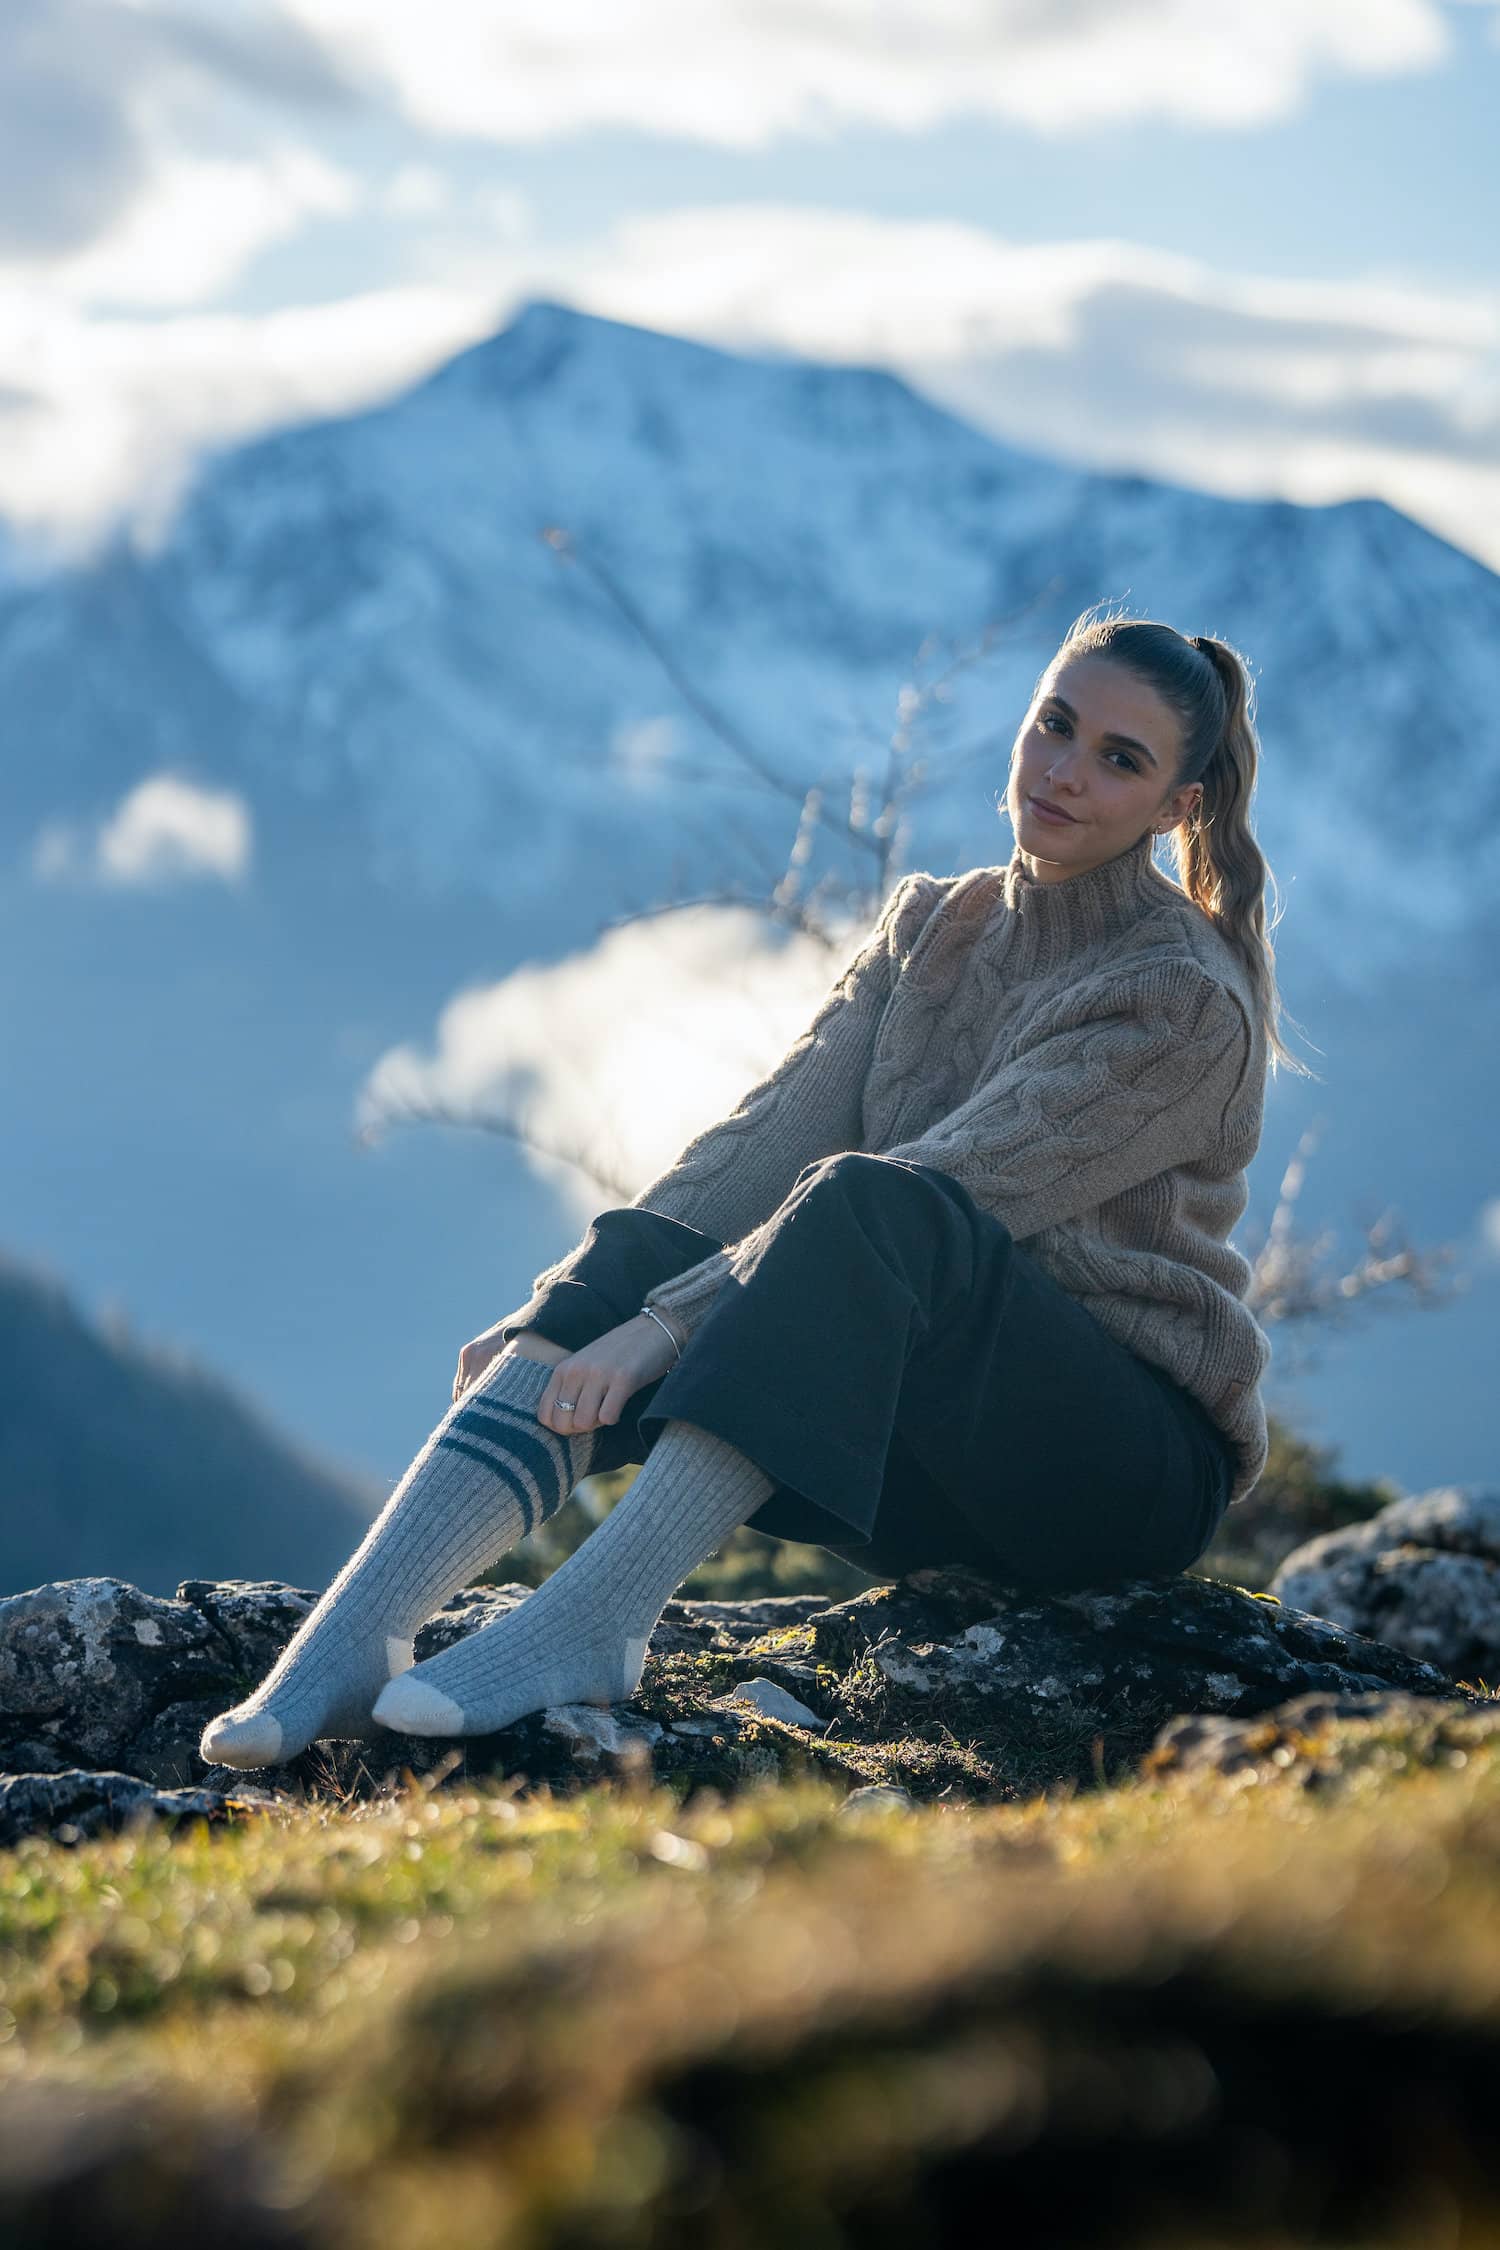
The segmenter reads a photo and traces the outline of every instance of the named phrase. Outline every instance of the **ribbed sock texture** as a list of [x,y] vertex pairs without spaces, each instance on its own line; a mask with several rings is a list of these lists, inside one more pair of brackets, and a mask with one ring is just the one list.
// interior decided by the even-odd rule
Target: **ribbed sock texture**
[[466,1639],[392,1680],[375,1703],[375,1718],[401,1731],[419,1735],[486,1734],[532,1712],[567,1703],[611,1704],[631,1696],[639,1685],[649,1638],[666,1603],[683,1579],[766,1500],[776,1487],[758,1465],[723,1439],[693,1423],[668,1419],[626,1495],[562,1564],[514,1609]]
[[317,1738],[375,1739],[371,1709],[383,1686],[412,1663],[412,1636],[429,1615],[560,1507],[589,1468],[601,1431],[564,1438],[538,1422],[536,1411],[553,1370],[550,1364],[513,1354],[498,1360],[455,1401],[408,1468],[379,1517],[254,1693],[206,1727],[199,1749],[205,1761],[257,1768],[291,1758]]

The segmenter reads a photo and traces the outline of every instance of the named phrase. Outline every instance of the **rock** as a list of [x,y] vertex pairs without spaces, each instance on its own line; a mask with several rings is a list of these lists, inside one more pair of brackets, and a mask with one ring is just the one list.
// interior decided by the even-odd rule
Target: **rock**
[[175,1600],[197,1609],[217,1630],[247,1691],[263,1677],[318,1598],[316,1593],[272,1581],[213,1581],[189,1580],[177,1586]]
[[1430,1763],[1443,1753],[1464,1755],[1473,1744],[1500,1735],[1500,1699],[1477,1703],[1463,1698],[1439,1699],[1393,1690],[1362,1693],[1312,1693],[1291,1698],[1268,1712],[1246,1717],[1189,1714],[1175,1717],[1161,1730],[1142,1764],[1142,1774],[1155,1778],[1208,1771],[1226,1775],[1242,1772],[1259,1781],[1290,1773],[1306,1787],[1324,1782],[1340,1769],[1345,1756],[1366,1757],[1373,1734],[1386,1733],[1399,1745],[1398,1756]]
[[135,1734],[120,1754],[128,1763],[128,1772],[165,1789],[186,1786],[210,1774],[230,1787],[237,1777],[234,1770],[226,1767],[207,1768],[196,1750],[205,1725],[225,1707],[224,1693],[170,1703]]
[[[836,1699],[852,1713],[894,1688],[910,1714],[926,1706],[940,1714],[977,1702],[1017,1730],[1044,1719],[1060,1703],[1082,1704],[1113,1718],[1169,1693],[1177,1709],[1252,1712],[1314,1687],[1344,1690],[1399,1686],[1430,1695],[1452,1692],[1450,1677],[1382,1642],[1359,1637],[1325,1619],[1208,1579],[1141,1579],[1103,1589],[1044,1594],[1004,1591],[969,1571],[924,1571],[832,1606],[811,1626],[813,1638],[844,1664]],[[851,1629],[865,1645],[861,1654],[851,1643]]]
[[[656,1629],[638,1695],[609,1709],[579,1704],[534,1714],[492,1735],[451,1742],[376,1731],[369,1742],[321,1742],[286,1766],[245,1776],[197,1758],[203,1720],[247,1693],[263,1676],[316,1597],[272,1582],[186,1581],[169,1601],[109,1579],[68,1581],[0,1602],[0,1770],[76,1787],[77,1770],[109,1774],[149,1792],[188,1789],[241,1799],[248,1784],[279,1797],[369,1796],[399,1786],[403,1776],[513,1774],[527,1787],[582,1788],[604,1775],[640,1771],[676,1786],[731,1788],[763,1776],[815,1771],[851,1787],[892,1785],[917,1798],[989,1799],[1031,1794],[1061,1780],[1096,1787],[1112,1761],[1140,1759],[1169,1719],[1193,1714],[1247,1719],[1307,1693],[1488,1700],[1405,1650],[1270,1598],[1193,1576],[1145,1579],[1091,1591],[1038,1595],[959,1569],[917,1572],[840,1601],[805,1594],[743,1603],[671,1601]],[[530,1597],[526,1587],[466,1588],[420,1629],[419,1661]]]
[[1444,1487],[1394,1502],[1367,1520],[1310,1539],[1284,1559],[1269,1588],[1285,1602],[1400,1649],[1464,1681],[1500,1682],[1500,1492]]
[[230,1793],[213,1789],[160,1790],[133,1776],[111,1771],[93,1772],[75,1770],[52,1774],[0,1775],[0,1846],[9,1847],[28,1835],[44,1834],[69,1845],[142,1819],[160,1818],[178,1821],[188,1817],[217,1822],[272,1808],[275,1801],[257,1792]]
[[236,1675],[232,1648],[203,1609],[188,1602],[152,1597],[120,1580],[104,1577],[65,1580],[0,1601],[0,1724],[46,1744],[63,1765],[95,1769],[113,1766],[136,1734],[167,1704],[233,1687]]
[[896,1785],[884,1784],[869,1784],[852,1789],[838,1808],[838,1817],[857,1816],[869,1811],[878,1812],[888,1807],[914,1808],[917,1802],[908,1791]]
[[419,1629],[414,1642],[415,1660],[420,1663],[452,1646],[513,1608],[532,1591],[518,1582],[502,1586],[465,1589],[455,1596]]
[[585,1703],[550,1707],[539,1715],[546,1730],[567,1743],[576,1761],[595,1766],[610,1761],[625,1765],[650,1766],[652,1747],[662,1739],[663,1729],[656,1722],[635,1717],[626,1706],[604,1707]]
[[763,1675],[738,1684],[729,1697],[715,1699],[715,1708],[721,1708],[726,1704],[747,1704],[762,1715],[778,1719],[788,1724],[818,1729],[822,1723],[817,1715],[783,1687]]

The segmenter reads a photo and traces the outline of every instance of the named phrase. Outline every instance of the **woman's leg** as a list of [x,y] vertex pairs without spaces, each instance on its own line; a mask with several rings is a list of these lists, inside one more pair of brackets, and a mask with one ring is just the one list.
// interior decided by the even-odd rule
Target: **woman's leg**
[[640,1683],[648,1641],[664,1607],[684,1578],[769,1497],[773,1483],[753,1461],[717,1436],[686,1421],[668,1420],[626,1494],[586,1539],[524,1602],[466,1639],[389,1682],[373,1708],[376,1720],[416,1736],[489,1734],[531,1712],[567,1703],[611,1704],[632,1695]]
[[[583,1545],[513,1612],[389,1683],[374,1708],[378,1720],[415,1735],[482,1734],[556,1702],[612,1702],[635,1692],[651,1630],[679,1582],[742,1521],[773,1536],[824,1541],[842,1526],[861,1536],[838,1550],[857,1560],[890,1507],[905,1511],[900,1525],[886,1524],[886,1548],[905,1544],[901,1568],[965,1558],[1016,1584],[1063,1587],[1186,1567],[1219,1489],[1219,1457],[1194,1451],[1157,1372],[1123,1348],[951,1180],[931,1169],[852,1152],[807,1168],[781,1210],[782,1223],[761,1238],[636,1419],[660,1431],[630,1491]],[[925,1526],[934,1552],[923,1555],[923,1496],[942,1495]]]
[[809,1166],[733,1277],[639,1419],[644,1433],[667,1415],[696,1422],[754,1458],[779,1488],[751,1521],[757,1532],[821,1543],[878,1570],[881,1540],[899,1528],[903,1569],[919,1566],[925,1498],[936,1485],[949,1505],[926,1560],[948,1560],[956,1511],[994,1576],[1022,1585],[1060,1588],[1184,1570],[1205,1548],[1224,1509],[1229,1468],[1223,1442],[1198,1403],[1113,1336],[953,1180],[936,1168],[850,1151]]
[[372,1738],[371,1705],[388,1680],[412,1663],[412,1638],[422,1622],[508,1548],[555,1514],[590,1467],[597,1433],[561,1437],[538,1422],[535,1411],[552,1373],[549,1361],[513,1350],[498,1356],[442,1417],[357,1550],[319,1600],[261,1685],[243,1702],[209,1723],[199,1753],[208,1762],[255,1768],[284,1762],[318,1738]]
[[[601,1214],[569,1264],[570,1278],[530,1299],[522,1320],[506,1323],[511,1344],[448,1409],[362,1542],[254,1693],[206,1727],[199,1749],[206,1761],[255,1769],[291,1758],[318,1738],[374,1739],[372,1706],[383,1686],[412,1662],[412,1636],[426,1618],[562,1505],[582,1476],[642,1458],[645,1449],[632,1416],[575,1437],[561,1437],[538,1422],[535,1412],[556,1360],[629,1317],[652,1282],[692,1265],[720,1246],[717,1240],[659,1215],[626,1209]],[[638,1395],[637,1404],[654,1396],[654,1384]]]

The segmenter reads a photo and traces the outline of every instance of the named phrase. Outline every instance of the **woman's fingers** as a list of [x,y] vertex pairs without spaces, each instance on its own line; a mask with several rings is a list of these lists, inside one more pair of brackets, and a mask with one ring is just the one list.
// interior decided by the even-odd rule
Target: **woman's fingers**
[[623,1375],[616,1375],[609,1382],[599,1405],[599,1418],[602,1423],[612,1425],[618,1422],[624,1403],[632,1394],[632,1387]]
[[[537,1408],[538,1419],[559,1435],[567,1436],[588,1427],[586,1391],[589,1382],[584,1371],[565,1360],[556,1365]],[[573,1402],[573,1411],[564,1410],[560,1402],[565,1399]]]
[[[659,1361],[665,1354],[665,1340],[646,1339],[646,1347],[631,1323],[583,1347],[580,1352],[556,1363],[536,1408],[538,1421],[561,1436],[573,1435],[618,1422],[629,1398],[663,1371]],[[563,1399],[574,1401],[571,1413],[560,1406]]]
[[459,1364],[453,1387],[453,1396],[456,1401],[484,1370],[493,1354],[481,1355],[473,1351],[471,1347],[466,1347],[460,1355]]
[[[574,1435],[599,1427],[602,1406],[612,1379],[607,1372],[575,1366],[569,1377],[565,1367],[560,1365],[557,1374],[568,1379],[559,1382],[555,1400],[555,1418],[550,1425],[563,1435]],[[574,1400],[574,1411],[564,1411],[558,1402],[564,1398]]]

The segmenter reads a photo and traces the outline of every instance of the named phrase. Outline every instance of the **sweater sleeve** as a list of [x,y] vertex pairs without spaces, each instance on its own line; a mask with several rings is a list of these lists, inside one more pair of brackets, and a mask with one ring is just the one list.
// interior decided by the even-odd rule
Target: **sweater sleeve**
[[[715,1237],[725,1248],[648,1291],[644,1300],[663,1313],[680,1335],[691,1332],[717,1292],[741,1243],[776,1210],[808,1163],[861,1143],[865,1085],[882,1017],[902,965],[943,891],[943,879],[919,870],[904,877],[791,1046],[723,1118],[694,1136],[669,1166],[625,1206],[660,1213]],[[534,1279],[531,1304],[506,1319],[507,1329],[522,1327],[547,1285],[568,1277],[575,1251]]]
[[1191,965],[1157,966],[1127,987],[1114,987],[1080,1020],[1043,1034],[995,1071],[964,1103],[922,1135],[882,1152],[893,1158],[930,1165],[955,1179],[1020,1241],[1090,1210],[1178,1164],[1210,1154],[1223,1144],[1226,1111],[1242,1081],[1250,1053],[1250,1029],[1243,1007],[1230,989]]

